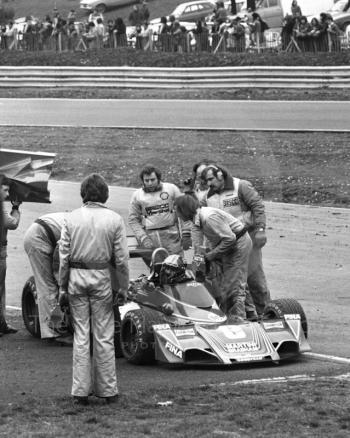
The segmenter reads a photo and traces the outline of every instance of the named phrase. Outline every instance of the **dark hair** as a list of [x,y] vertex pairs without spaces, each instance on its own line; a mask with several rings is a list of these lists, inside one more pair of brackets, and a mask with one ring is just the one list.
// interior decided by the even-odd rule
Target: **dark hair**
[[198,168],[203,165],[205,165],[207,166],[211,164],[214,164],[213,161],[205,158],[206,159],[203,159],[195,164],[194,165],[192,169],[194,173],[196,173]]
[[160,181],[161,179],[161,171],[157,168],[153,166],[149,165],[143,168],[140,173],[139,176],[142,182],[143,182],[144,175],[150,175],[154,172],[156,175],[158,180]]
[[104,203],[108,200],[109,192],[108,186],[105,180],[101,175],[93,173],[86,177],[81,184],[80,192],[82,199],[84,203],[91,201],[92,202],[99,202]]
[[188,194],[184,194],[175,199],[175,203],[174,203],[178,211],[181,216],[185,221],[192,220],[195,215],[197,210],[200,206],[199,202],[197,198],[193,196]]
[[208,172],[211,169],[214,176],[215,177],[217,177],[219,172],[221,172],[224,178],[227,179],[225,178],[229,175],[228,174],[227,170],[222,167],[220,167],[212,164],[210,165],[204,169],[201,175],[201,178],[205,180]]
[[9,178],[2,174],[0,174],[0,177],[1,185],[5,186],[9,186],[10,187],[12,182],[11,181]]

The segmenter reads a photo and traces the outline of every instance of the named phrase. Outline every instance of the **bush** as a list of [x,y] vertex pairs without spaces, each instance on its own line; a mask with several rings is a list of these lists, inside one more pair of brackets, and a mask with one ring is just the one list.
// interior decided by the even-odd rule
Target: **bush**
[[0,65],[23,66],[115,66],[164,67],[209,67],[234,66],[337,66],[350,64],[350,51],[334,53],[312,53],[308,54],[294,53],[237,54],[228,52],[215,54],[202,52],[185,54],[173,53],[136,51],[130,48],[116,49],[89,50],[85,52],[65,52],[59,53],[51,51],[28,52],[2,51],[0,59]]

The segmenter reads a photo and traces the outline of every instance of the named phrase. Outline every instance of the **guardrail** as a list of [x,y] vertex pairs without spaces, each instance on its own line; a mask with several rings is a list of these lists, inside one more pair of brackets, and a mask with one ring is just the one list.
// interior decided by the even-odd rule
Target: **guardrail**
[[350,88],[350,67],[343,66],[337,67],[286,67],[272,66],[256,67],[252,66],[242,67],[186,68],[159,68],[137,67],[57,67],[53,66],[43,67],[24,67],[2,66],[0,70],[0,88],[5,87],[76,88],[88,87],[135,88],[181,88],[185,89],[198,88],[336,88]]

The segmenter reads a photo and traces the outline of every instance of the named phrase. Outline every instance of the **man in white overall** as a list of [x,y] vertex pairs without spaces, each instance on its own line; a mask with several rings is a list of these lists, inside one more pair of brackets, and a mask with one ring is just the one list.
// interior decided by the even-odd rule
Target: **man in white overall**
[[[116,401],[118,393],[115,361],[113,301],[111,280],[115,280],[118,286],[119,297],[126,297],[129,281],[128,250],[125,226],[121,216],[104,205],[108,198],[109,192],[108,187],[103,177],[97,174],[91,174],[82,182],[80,191],[83,202],[82,207],[69,213],[65,218],[59,243],[60,261],[59,277],[60,291],[60,302],[64,301],[67,290],[74,328],[73,361],[73,376],[72,393],[75,403],[86,405],[91,392],[98,397],[105,398],[107,403]],[[93,353],[90,357],[90,332],[93,340]],[[115,271],[110,270],[111,263],[115,265]]]

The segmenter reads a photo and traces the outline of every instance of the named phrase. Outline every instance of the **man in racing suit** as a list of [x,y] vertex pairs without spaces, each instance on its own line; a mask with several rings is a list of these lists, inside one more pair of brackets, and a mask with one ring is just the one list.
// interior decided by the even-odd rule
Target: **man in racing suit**
[[[20,214],[19,209],[20,201],[11,201],[12,205],[11,213],[9,213],[2,208],[0,213],[2,216],[2,224],[0,236],[0,337],[4,334],[12,334],[17,332],[17,329],[9,325],[6,320],[6,287],[7,255],[7,234],[8,230],[16,230],[20,221]],[[0,197],[1,203],[1,207],[3,207],[3,201],[9,197],[9,193],[11,182],[12,181],[5,176],[1,175]]]
[[266,244],[266,236],[265,232],[266,224],[265,208],[262,199],[252,185],[247,181],[232,177],[224,169],[214,165],[209,165],[203,172],[203,177],[208,182],[209,190],[205,198],[202,200],[201,205],[219,208],[224,211],[241,220],[251,236],[253,247],[250,253],[248,271],[248,287],[256,308],[258,315],[262,315],[266,304],[270,299],[270,294],[263,268],[261,248]]
[[[71,212],[65,218],[59,243],[60,263],[59,275],[60,293],[60,302],[64,301],[67,289],[74,327],[73,362],[73,375],[72,394],[76,403],[88,404],[88,396],[92,391],[96,396],[105,398],[108,403],[115,401],[118,393],[115,362],[113,302],[111,280],[117,281],[119,297],[126,298],[129,280],[128,251],[125,225],[120,215],[107,208],[104,204],[108,198],[108,187],[103,177],[97,174],[91,174],[81,184],[82,207]],[[93,358],[90,357],[90,331],[93,339]],[[110,270],[110,263],[115,265],[115,271]]]
[[243,321],[246,315],[245,310],[245,300],[246,294],[245,289],[247,280],[249,255],[252,245],[251,240],[242,222],[226,212],[220,209],[209,207],[200,207],[199,201],[190,195],[183,195],[175,201],[176,210],[178,215],[184,220],[192,220],[194,226],[192,229],[194,239],[196,239],[196,233],[204,234],[211,250],[204,255],[208,263],[217,260],[222,264],[222,272],[219,302],[220,307],[231,320]]
[[184,227],[180,232],[179,222],[174,209],[174,202],[177,197],[181,195],[180,189],[174,184],[161,181],[161,172],[156,168],[152,166],[147,166],[141,170],[140,176],[143,186],[133,194],[130,202],[128,222],[140,246],[150,249],[160,247],[164,247],[171,254],[181,254],[183,250],[189,249],[191,244],[190,239],[190,226]]
[[[70,337],[63,336],[55,330],[51,323],[51,316],[58,303],[58,285],[54,273],[54,252],[58,241],[60,237],[63,224],[66,213],[62,212],[57,212],[44,215],[34,221],[27,230],[24,236],[24,248],[29,259],[34,276],[37,293],[38,307],[41,338],[55,339],[57,341],[65,343],[71,343]],[[56,269],[58,270],[58,259]]]

